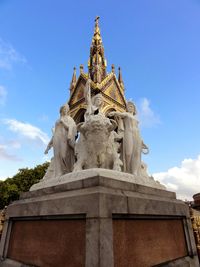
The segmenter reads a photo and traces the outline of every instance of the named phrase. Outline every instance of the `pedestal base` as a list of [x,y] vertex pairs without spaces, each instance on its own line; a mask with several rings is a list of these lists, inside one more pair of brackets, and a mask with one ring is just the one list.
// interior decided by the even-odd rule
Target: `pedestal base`
[[103,176],[100,171],[95,176],[79,180],[63,183],[59,185],[32,191],[23,194],[21,200],[15,202],[8,207],[5,225],[1,242],[0,251],[1,259],[0,266],[29,266],[52,267],[79,267],[83,266],[90,267],[139,267],[162,266],[177,266],[181,267],[188,266],[199,267],[188,208],[182,201],[176,200],[174,193],[129,182]]

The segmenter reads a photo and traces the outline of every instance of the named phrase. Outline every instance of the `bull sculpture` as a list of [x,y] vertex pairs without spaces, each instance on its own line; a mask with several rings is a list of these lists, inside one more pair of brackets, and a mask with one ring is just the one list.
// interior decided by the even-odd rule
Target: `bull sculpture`
[[96,168],[101,168],[110,169],[114,170],[121,171],[122,161],[120,160],[118,151],[119,147],[119,143],[117,142],[118,136],[114,130],[117,126],[116,121],[106,118],[102,113],[97,115],[90,115],[85,122],[77,124],[77,128],[80,133],[79,139],[75,147],[75,151],[77,160],[74,166],[74,171],[77,171],[85,169]]

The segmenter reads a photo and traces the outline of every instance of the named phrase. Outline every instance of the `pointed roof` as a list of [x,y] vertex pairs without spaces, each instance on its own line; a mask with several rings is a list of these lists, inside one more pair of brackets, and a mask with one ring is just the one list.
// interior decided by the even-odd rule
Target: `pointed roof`
[[124,90],[124,83],[122,77],[121,68],[120,67],[118,68],[119,72],[118,77],[118,81],[123,90]]
[[92,44],[95,45],[101,44],[102,42],[101,33],[100,35],[99,21],[100,17],[98,15],[95,19],[95,25],[94,34],[92,40]]
[[106,64],[107,66],[106,60],[104,54],[104,49],[100,32],[99,23],[99,17],[98,15],[95,19],[95,25],[94,32],[90,49],[90,57],[88,63],[88,70],[91,78],[93,82],[97,83],[101,83],[101,82],[106,76]]
[[72,92],[75,87],[77,79],[76,76],[76,69],[74,66],[72,78],[70,85],[70,91],[72,94]]

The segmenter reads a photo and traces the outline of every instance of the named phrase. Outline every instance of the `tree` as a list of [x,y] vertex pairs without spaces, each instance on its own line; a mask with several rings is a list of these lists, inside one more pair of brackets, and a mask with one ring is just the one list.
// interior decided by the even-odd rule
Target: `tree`
[[34,168],[25,168],[19,169],[19,172],[11,178],[8,178],[4,181],[0,181],[0,209],[2,209],[13,201],[18,200],[21,192],[25,192],[29,190],[32,185],[40,181],[44,175],[49,165],[48,161],[46,163],[39,165],[38,165]]

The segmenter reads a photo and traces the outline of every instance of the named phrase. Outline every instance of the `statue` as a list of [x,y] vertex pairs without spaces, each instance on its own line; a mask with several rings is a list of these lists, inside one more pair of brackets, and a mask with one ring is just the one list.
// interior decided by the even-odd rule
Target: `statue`
[[141,153],[148,153],[148,147],[144,144],[142,139],[141,138],[138,126],[138,122],[135,118],[136,113],[136,109],[135,105],[131,102],[127,102],[127,111],[129,112],[111,112],[107,115],[110,117],[114,117],[113,116],[117,119],[121,118],[123,121],[123,128],[118,129],[119,134],[122,136],[122,151],[123,171],[126,172],[139,176],[141,175],[141,168],[142,164],[141,159]]
[[60,119],[57,120],[55,124],[55,129],[52,137],[45,151],[45,154],[47,154],[49,150],[53,147],[54,153],[54,157],[50,165],[51,172],[52,174],[52,166],[54,170],[54,177],[58,177],[72,171],[75,160],[74,151],[75,141],[75,137],[77,132],[76,127],[76,125],[73,119],[67,114],[69,110],[69,105],[65,105],[60,108]]
[[44,176],[42,179],[45,180],[51,179],[55,177],[54,170],[54,157],[52,157],[48,167]]
[[86,84],[85,91],[85,100],[87,105],[87,109],[84,116],[85,120],[86,121],[89,116],[91,115],[104,114],[101,111],[101,110],[103,106],[103,96],[99,93],[91,98],[91,91],[90,84],[91,80],[89,78]]
[[110,169],[114,170],[121,171],[121,167],[122,163],[119,157],[118,150],[117,142],[115,140],[115,135],[113,130],[117,127],[116,121],[106,118],[104,115],[98,114],[96,115],[90,115],[85,122],[78,124],[77,128],[80,133],[80,137],[75,149],[77,157],[77,161],[74,166],[74,171],[77,171],[85,169],[96,168],[101,168]]

